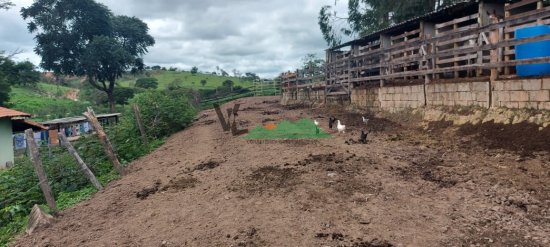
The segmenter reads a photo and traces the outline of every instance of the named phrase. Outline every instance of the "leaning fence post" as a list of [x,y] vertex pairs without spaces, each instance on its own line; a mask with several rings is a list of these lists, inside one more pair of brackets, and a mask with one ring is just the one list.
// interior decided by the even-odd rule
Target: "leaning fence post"
[[96,117],[94,112],[92,108],[88,106],[87,112],[83,113],[83,114],[88,120],[92,125],[96,133],[103,145],[106,154],[119,174],[124,176],[125,172],[122,166],[113,150],[112,146],[110,142],[101,125]]
[[142,119],[139,107],[137,104],[133,104],[133,111],[134,111],[137,124],[140,131],[143,143],[143,144],[148,145],[148,141]]
[[61,143],[75,159],[79,165],[82,173],[87,177],[90,182],[94,185],[97,190],[103,190],[103,188],[101,184],[97,179],[93,173],[88,167],[77,152],[72,145],[68,140],[64,133],[61,133],[59,136]]
[[34,134],[32,129],[26,129],[25,132],[26,139],[29,150],[30,158],[32,162],[36,172],[39,179],[39,184],[48,205],[52,210],[52,211],[56,212],[57,208],[55,200],[50,186],[46,175],[44,170],[42,162],[39,156],[39,152],[38,148],[34,139]]

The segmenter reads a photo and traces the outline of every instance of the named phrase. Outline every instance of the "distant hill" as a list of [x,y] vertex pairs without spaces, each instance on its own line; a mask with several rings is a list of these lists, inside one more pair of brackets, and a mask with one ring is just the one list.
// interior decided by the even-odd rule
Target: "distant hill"
[[[146,71],[149,73],[149,77],[153,77],[158,79],[159,89],[164,89],[171,83],[177,80],[181,82],[181,86],[185,88],[204,89],[214,89],[222,85],[223,81],[230,80],[234,82],[234,86],[248,87],[253,86],[253,82],[244,80],[240,78],[208,74],[198,73],[194,75],[189,72],[171,71],[158,70],[154,71]],[[147,75],[141,75],[136,77],[130,76],[126,76],[117,81],[120,86],[129,87],[133,87],[136,80],[143,77],[147,77]],[[207,82],[203,87],[200,82],[205,79]]]

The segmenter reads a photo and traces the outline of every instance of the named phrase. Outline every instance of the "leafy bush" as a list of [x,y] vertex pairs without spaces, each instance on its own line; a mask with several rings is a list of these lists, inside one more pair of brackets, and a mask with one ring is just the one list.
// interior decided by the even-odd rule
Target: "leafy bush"
[[135,87],[137,87],[147,89],[156,89],[158,86],[158,79],[151,77],[147,77],[145,78],[141,78],[137,80],[136,79]]
[[140,94],[133,98],[131,102],[139,105],[146,130],[148,136],[155,138],[160,138],[165,137],[186,127],[191,123],[193,118],[196,113],[196,109],[191,105],[184,90],[174,90],[161,92],[161,91],[150,90],[141,94]]

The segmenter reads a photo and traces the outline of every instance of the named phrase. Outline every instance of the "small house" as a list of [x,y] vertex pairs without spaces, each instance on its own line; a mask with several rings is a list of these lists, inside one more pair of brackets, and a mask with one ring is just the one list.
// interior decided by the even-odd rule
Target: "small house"
[[27,129],[31,129],[40,132],[48,129],[44,126],[26,119],[31,116],[30,114],[6,108],[0,106],[0,169],[3,169],[12,166],[14,162],[14,143],[13,134],[23,132]]

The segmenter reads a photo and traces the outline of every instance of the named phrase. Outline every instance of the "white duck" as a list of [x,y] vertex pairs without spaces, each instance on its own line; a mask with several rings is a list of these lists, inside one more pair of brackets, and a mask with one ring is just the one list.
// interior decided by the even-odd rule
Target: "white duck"
[[337,120],[337,127],[338,133],[345,133],[346,126],[341,124],[340,120]]

